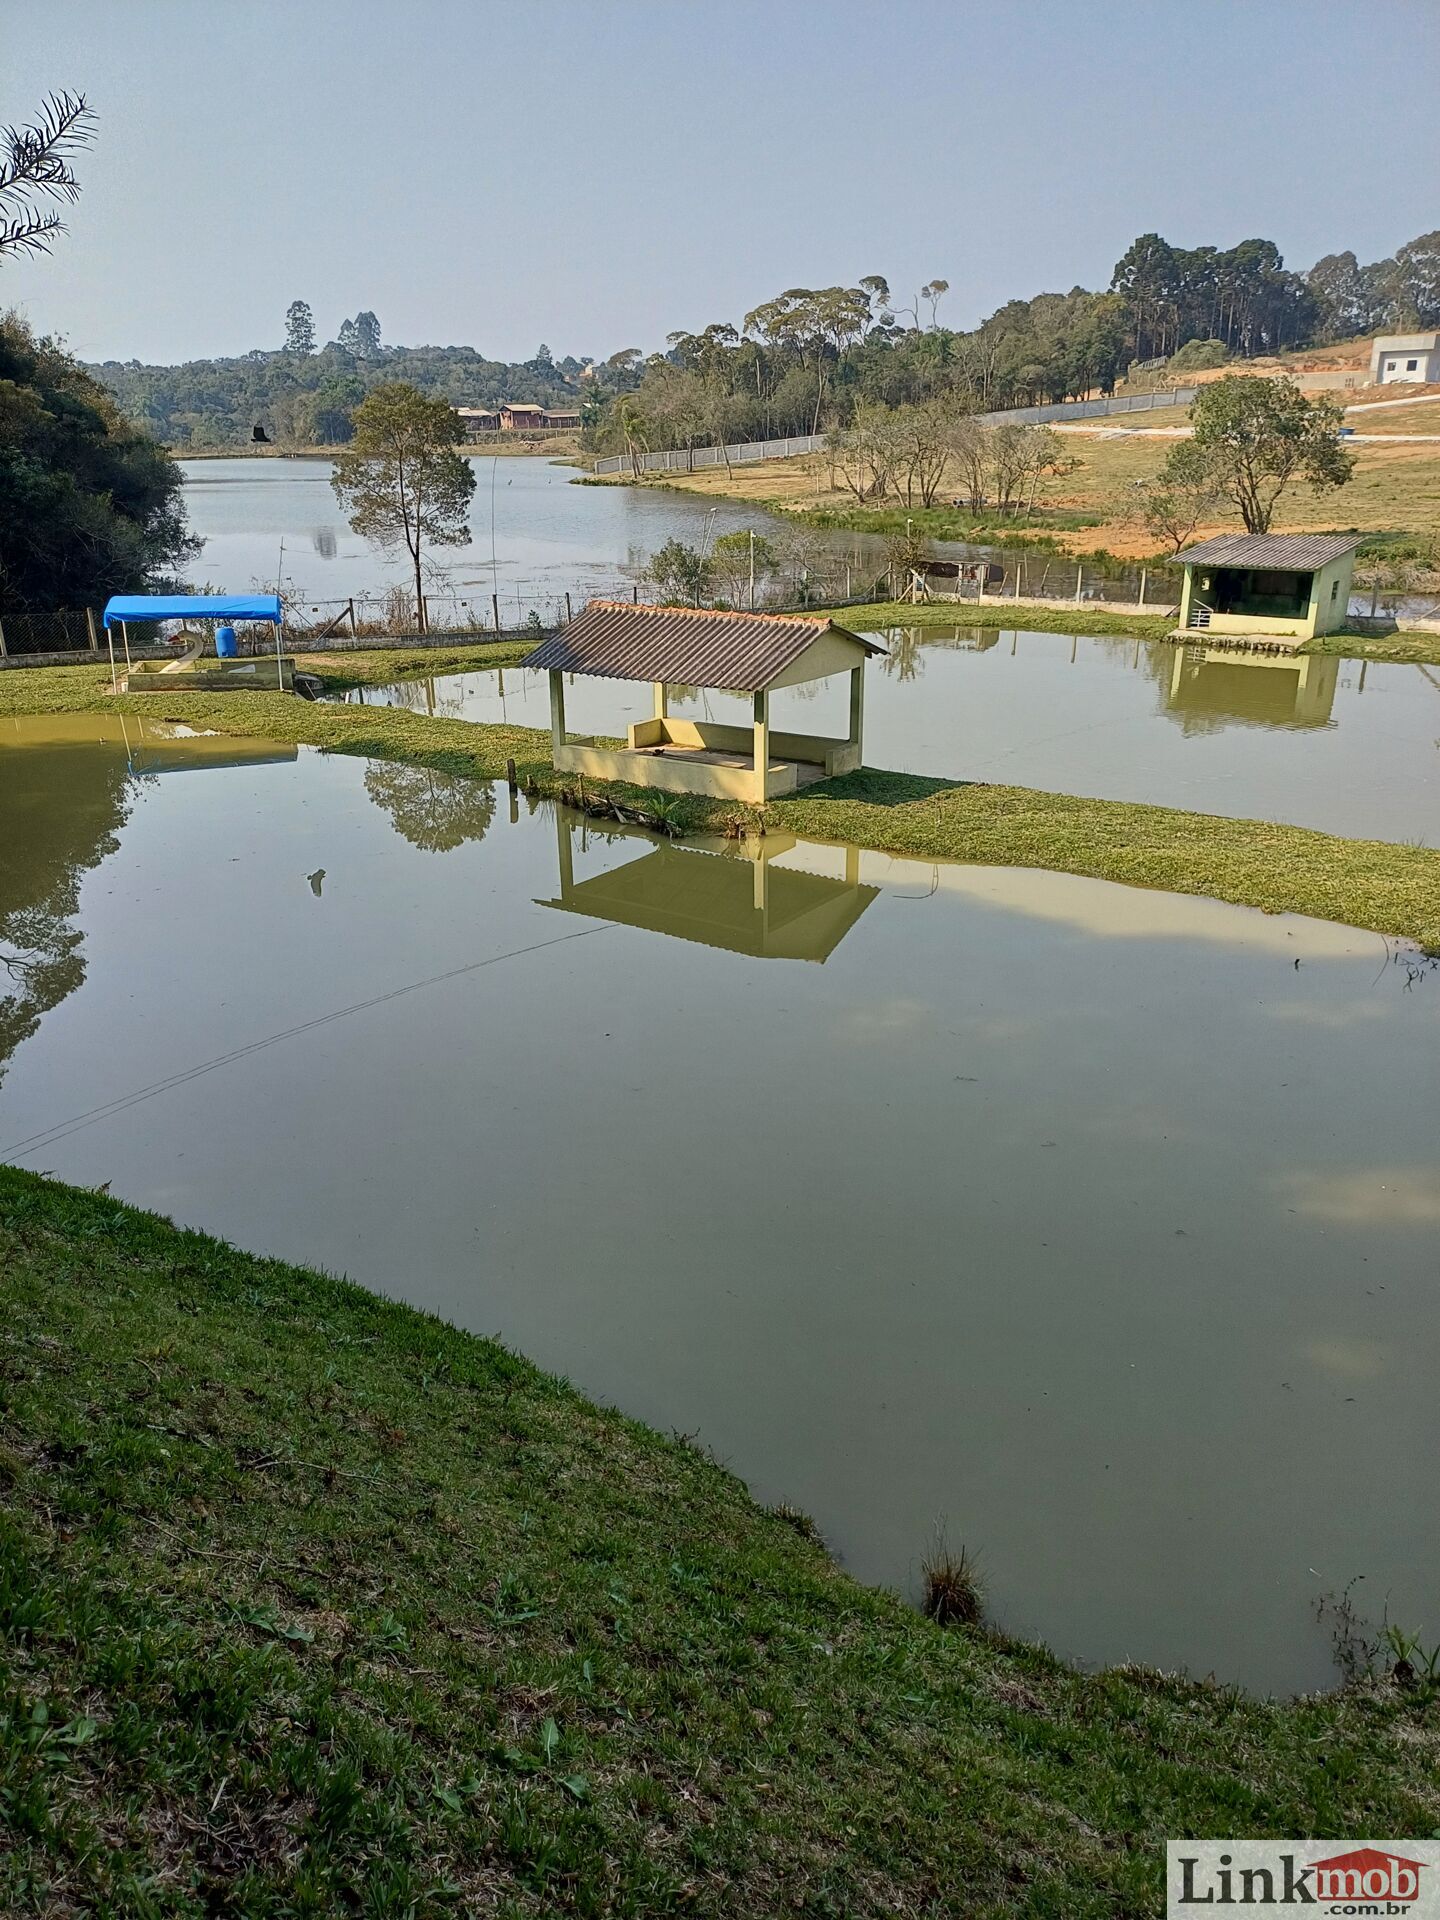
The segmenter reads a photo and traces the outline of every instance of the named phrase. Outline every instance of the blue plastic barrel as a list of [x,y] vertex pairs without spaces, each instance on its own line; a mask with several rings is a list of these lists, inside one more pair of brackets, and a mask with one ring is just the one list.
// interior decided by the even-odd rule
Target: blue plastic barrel
[[219,625],[216,630],[216,653],[219,658],[235,658],[238,652],[235,628],[229,625]]

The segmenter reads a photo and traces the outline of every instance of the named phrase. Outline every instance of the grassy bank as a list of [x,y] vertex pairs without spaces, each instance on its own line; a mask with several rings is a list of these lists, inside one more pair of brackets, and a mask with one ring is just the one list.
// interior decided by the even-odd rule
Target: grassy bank
[[[1134,514],[1135,487],[1156,477],[1175,440],[1106,428],[1103,434],[1064,434],[1065,452],[1075,465],[1064,475],[1047,481],[1029,533],[997,515],[994,523],[945,507],[898,510],[919,528],[938,536],[946,525],[978,530],[945,536],[1034,541],[1037,534],[1071,555],[1109,553],[1141,561],[1156,545]],[[1277,518],[1276,533],[1337,530],[1429,541],[1440,526],[1440,444],[1390,435],[1384,444],[1355,444],[1356,471],[1341,493],[1298,485],[1287,491]],[[791,513],[831,516],[828,523],[881,532],[898,511],[891,502],[862,506],[845,487],[832,485],[831,461],[823,454],[735,467],[665,474],[665,483],[687,492],[720,496]],[[1239,531],[1238,518],[1225,517],[1203,527],[1204,535]],[[1356,414],[1350,423],[1363,431],[1367,416]],[[943,497],[958,492],[958,480],[941,489]]]
[[1284,1705],[1130,1668],[1088,1677],[979,1629],[942,1629],[842,1574],[794,1518],[760,1511],[733,1478],[689,1448],[597,1406],[499,1348],[333,1279],[248,1255],[93,1194],[0,1168],[0,1260],[7,1279],[0,1398],[0,1636],[7,1672],[0,1727],[0,1909],[9,1914],[103,1913],[118,1920],[197,1915],[708,1914],[1143,1916],[1158,1910],[1166,1835],[1429,1833],[1440,1824],[1440,1730],[1424,1696],[1383,1681]]
[[[768,807],[767,822],[796,834],[923,858],[1028,866],[1200,895],[1274,911],[1292,911],[1345,922],[1440,949],[1440,852],[1422,847],[1346,840],[1305,829],[1005,786],[864,769]],[[571,785],[551,769],[549,734],[532,728],[483,725],[419,715],[400,708],[308,703],[274,692],[107,696],[108,672],[95,667],[64,667],[0,676],[0,714],[121,711],[181,719],[221,731],[317,745],[325,750],[389,759],[482,778],[498,778],[513,757],[521,782],[542,793],[559,794]],[[719,830],[756,823],[749,809],[677,795],[668,811],[682,831]],[[637,800],[654,801],[646,790],[617,788]]]
[[494,641],[458,641],[434,646],[329,650],[299,651],[294,657],[300,669],[322,675],[330,691],[483,668],[513,665],[535,649],[534,636]]
[[[987,601],[910,603],[893,601],[841,606],[830,610],[836,620],[856,631],[925,626],[995,628],[1101,635],[1123,634],[1155,639],[1165,638],[1176,626],[1173,613],[1146,614],[1096,610],[1063,602],[1043,603],[997,598]],[[1305,643],[1300,652],[1333,654],[1379,662],[1440,665],[1440,633],[1407,630],[1379,637],[1345,630]],[[1204,644],[1204,635],[1196,635],[1197,644]]]
[[1376,636],[1353,633],[1340,633],[1324,636],[1307,643],[1302,651],[1309,653],[1336,654],[1351,658],[1402,664],[1440,666],[1440,633],[1413,631],[1399,631],[1390,635]]
[[1142,638],[1163,639],[1174,627],[1174,617],[1167,613],[1129,614],[1098,611],[1064,602],[1039,603],[996,598],[983,601],[910,603],[902,601],[883,601],[832,608],[833,619],[855,631],[882,631],[892,628],[933,627],[1049,631],[1086,635],[1133,634]]

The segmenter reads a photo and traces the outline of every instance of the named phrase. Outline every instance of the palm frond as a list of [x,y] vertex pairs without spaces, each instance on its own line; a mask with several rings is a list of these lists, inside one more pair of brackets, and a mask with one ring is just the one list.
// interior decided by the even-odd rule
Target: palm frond
[[80,184],[69,163],[70,156],[92,142],[96,118],[84,95],[62,91],[44,99],[36,125],[0,128],[0,202],[24,199],[36,193],[73,203],[79,198]]
[[15,219],[0,220],[0,256],[9,253],[24,253],[41,254],[47,252],[54,238],[65,231],[65,224],[57,213],[41,214],[32,212]]

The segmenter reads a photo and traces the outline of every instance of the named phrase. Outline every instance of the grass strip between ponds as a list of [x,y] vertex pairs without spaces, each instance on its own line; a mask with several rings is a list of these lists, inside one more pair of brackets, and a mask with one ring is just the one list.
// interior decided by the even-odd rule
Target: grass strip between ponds
[[[978,628],[1163,639],[1176,628],[1174,612],[1145,614],[1093,609],[1062,602],[1047,604],[998,598],[986,601],[908,603],[894,601],[842,606],[829,610],[837,622],[859,632],[919,627]],[[1335,654],[1382,663],[1440,666],[1440,632],[1413,630],[1378,636],[1352,632],[1332,633],[1304,643],[1297,653]],[[1205,635],[1197,633],[1194,644],[1206,645]]]
[[[1288,911],[1339,921],[1440,950],[1440,852],[1425,847],[1345,839],[1302,828],[1013,787],[863,769],[766,808],[767,822],[799,835],[918,858],[1033,867],[1204,896],[1275,912]],[[107,669],[83,665],[0,674],[0,715],[123,710],[238,733],[418,765],[471,777],[496,778],[514,758],[521,783],[542,794],[557,794],[573,784],[552,770],[547,731],[417,715],[405,709],[305,702],[280,693],[203,692],[110,696]],[[756,819],[750,809],[678,795],[665,809],[681,831],[723,831]],[[500,664],[492,648],[444,650],[449,666]],[[655,796],[644,788],[598,788],[653,805]],[[413,652],[401,656],[411,675],[436,670]],[[371,675],[345,654],[336,676]]]
[[692,1448],[594,1404],[501,1348],[331,1277],[247,1254],[92,1193],[0,1167],[0,1486],[0,1907],[7,1915],[91,1912],[128,1920],[211,1914],[708,1914],[1140,1916],[1160,1909],[1165,1836],[1423,1834],[1440,1826],[1440,1725],[1425,1695],[1375,1680],[1297,1702],[1272,1703],[1134,1668],[1087,1675],[981,1628],[944,1629],[841,1573],[797,1516],[760,1510],[737,1480]]

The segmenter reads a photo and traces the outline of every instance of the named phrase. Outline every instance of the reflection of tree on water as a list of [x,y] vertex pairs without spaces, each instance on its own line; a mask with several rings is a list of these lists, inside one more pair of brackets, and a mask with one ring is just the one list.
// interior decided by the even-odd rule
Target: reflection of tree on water
[[18,1046],[35,1032],[43,1016],[80,987],[85,977],[82,932],[75,922],[81,876],[116,849],[118,831],[128,811],[126,761],[120,752],[35,747],[0,751],[0,817],[5,823],[5,858],[0,864],[0,1074]]
[[363,779],[368,796],[389,815],[394,827],[409,843],[425,851],[451,851],[466,842],[482,840],[493,821],[496,803],[494,789],[490,782],[441,773],[428,768],[380,762],[368,767]]
[[924,668],[924,645],[918,628],[891,630],[886,635],[887,654],[876,662],[883,674],[903,682],[909,682],[919,677]]
[[[433,717],[463,717],[469,682],[464,677],[458,681],[458,691],[440,695],[435,677],[395,681],[386,691],[385,704]],[[503,693],[503,669],[496,676],[498,691]],[[364,704],[363,695],[364,689],[355,689],[359,704]]]

